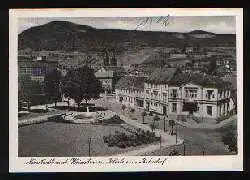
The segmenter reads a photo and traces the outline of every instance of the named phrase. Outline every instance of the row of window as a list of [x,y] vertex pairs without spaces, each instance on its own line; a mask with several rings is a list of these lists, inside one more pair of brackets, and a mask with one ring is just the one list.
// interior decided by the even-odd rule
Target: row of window
[[124,100],[129,102],[132,103],[133,102],[133,98],[131,97],[124,97]]
[[[173,113],[177,113],[177,103],[172,103],[172,111]],[[213,113],[212,109],[212,106],[207,106],[207,114],[211,116],[212,116],[212,111]]]
[[137,93],[137,94],[141,92],[138,90],[121,90],[121,92],[128,94],[132,94]]
[[167,89],[167,85],[166,84],[164,85],[148,84],[145,86],[149,88],[159,89],[163,89],[163,88]]
[[[185,98],[197,98],[198,96],[198,90],[194,89],[186,89],[185,92]],[[162,93],[162,97],[157,91],[153,91],[151,94],[150,91],[151,90],[145,90],[145,93],[153,98],[161,98],[165,99],[167,98],[167,94],[166,93]],[[207,99],[210,99],[215,98],[214,90],[207,90],[206,95],[205,95]],[[222,92],[221,90],[218,95],[220,99],[224,94],[224,97],[229,97],[230,93],[229,91],[223,91],[223,95]],[[170,97],[177,98],[178,96],[177,89],[172,89],[170,95]],[[126,92],[124,93],[130,93],[128,94],[135,93],[139,93],[139,91],[137,90],[132,91],[130,90],[122,90]]]
[[101,81],[105,84],[111,84],[111,82],[109,81]]

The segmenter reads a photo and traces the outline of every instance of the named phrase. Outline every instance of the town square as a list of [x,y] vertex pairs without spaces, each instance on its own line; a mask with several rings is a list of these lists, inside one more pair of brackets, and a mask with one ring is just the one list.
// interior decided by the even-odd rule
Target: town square
[[[139,17],[90,18],[60,18],[19,18],[18,53],[18,157],[87,157],[120,156],[198,156],[221,155],[237,155],[238,151],[237,140],[237,74],[235,20],[233,16],[218,17],[188,16]],[[226,23],[228,28],[213,28],[212,24],[218,25]],[[123,22],[126,26],[117,29],[116,22]],[[186,24],[187,31],[178,28]]]

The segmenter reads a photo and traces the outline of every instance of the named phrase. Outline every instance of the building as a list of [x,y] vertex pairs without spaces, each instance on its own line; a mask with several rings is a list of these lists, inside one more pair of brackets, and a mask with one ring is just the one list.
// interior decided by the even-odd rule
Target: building
[[126,90],[126,87],[120,88],[116,93],[118,102],[120,102],[121,92],[125,92],[122,99],[132,97],[132,101],[125,105],[134,106],[138,106],[133,100],[139,97],[144,99],[143,106],[145,110],[161,114],[166,114],[172,118],[178,118],[179,116],[186,117],[195,117],[203,120],[208,119],[216,119],[228,115],[233,110],[234,106],[231,93],[231,83],[222,80],[218,78],[198,73],[184,73],[175,68],[159,68],[152,73],[144,82],[143,90],[136,92]]
[[19,76],[26,75],[30,76],[32,80],[40,82],[43,82],[44,80],[45,74],[50,72],[58,67],[58,62],[56,61],[47,61],[46,57],[38,57],[35,59],[18,58],[18,72]]
[[103,89],[107,92],[110,93],[114,90],[114,71],[108,70],[106,70],[106,69],[102,67],[102,68],[98,70],[95,74],[95,75],[97,78],[98,79],[101,81]]
[[144,108],[144,83],[146,78],[145,77],[137,76],[124,76],[118,81],[115,87],[116,101],[128,107],[135,107]]

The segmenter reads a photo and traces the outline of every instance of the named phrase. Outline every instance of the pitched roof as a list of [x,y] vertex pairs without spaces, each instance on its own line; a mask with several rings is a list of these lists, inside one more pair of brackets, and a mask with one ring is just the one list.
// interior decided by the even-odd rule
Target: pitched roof
[[97,71],[95,74],[96,77],[99,78],[112,78],[113,76],[113,71],[103,71],[105,72],[101,71]]
[[172,85],[180,85],[189,83],[193,83],[197,85],[200,85],[204,87],[208,87],[222,89],[231,89],[231,83],[229,82],[227,82],[218,77],[205,74],[200,73],[196,73],[190,72],[192,73],[178,73],[171,79],[169,84]]
[[130,89],[143,90],[144,86],[144,83],[146,79],[145,77],[137,76],[125,76],[121,78],[117,83],[115,87],[117,89]]
[[168,83],[173,77],[177,71],[177,68],[169,68],[163,67],[165,68],[158,68],[154,71],[152,73],[149,77],[147,81],[151,83],[160,84],[164,83]]

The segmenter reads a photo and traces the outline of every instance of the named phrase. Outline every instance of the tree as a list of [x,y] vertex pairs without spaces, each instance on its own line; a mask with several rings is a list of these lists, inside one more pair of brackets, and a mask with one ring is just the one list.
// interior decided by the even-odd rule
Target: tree
[[141,114],[142,118],[142,122],[144,125],[144,121],[145,117],[147,114],[144,110]]
[[225,135],[222,137],[222,140],[225,145],[228,145],[229,151],[232,152],[236,152],[237,154],[237,137],[236,133],[235,133],[232,131],[229,132]]
[[173,135],[173,128],[175,124],[175,121],[173,120],[169,120],[169,126],[171,126],[171,135]]
[[84,99],[87,105],[88,100],[100,98],[99,97],[100,94],[103,90],[101,84],[101,82],[95,77],[94,70],[90,68],[86,65],[83,66],[83,67],[71,70],[66,74],[64,82],[64,86],[63,90],[65,94],[65,96],[74,99],[75,101],[78,105],[79,108],[82,101]]
[[48,101],[54,101],[56,107],[56,102],[61,99],[62,95],[61,88],[61,81],[62,77],[61,76],[61,72],[59,70],[55,69],[49,73],[46,74],[44,79],[45,87],[45,91],[46,97]]
[[207,66],[207,71],[208,73],[213,75],[214,74],[215,74],[217,67],[216,60],[214,59],[215,60],[211,60],[209,64]]
[[19,81],[18,94],[18,100],[21,101],[25,101],[27,102],[28,110],[30,110],[31,101],[33,96],[36,94],[40,94],[42,89],[40,83],[35,81],[32,81],[30,76],[28,75],[21,75],[23,76],[19,76],[18,81]]

